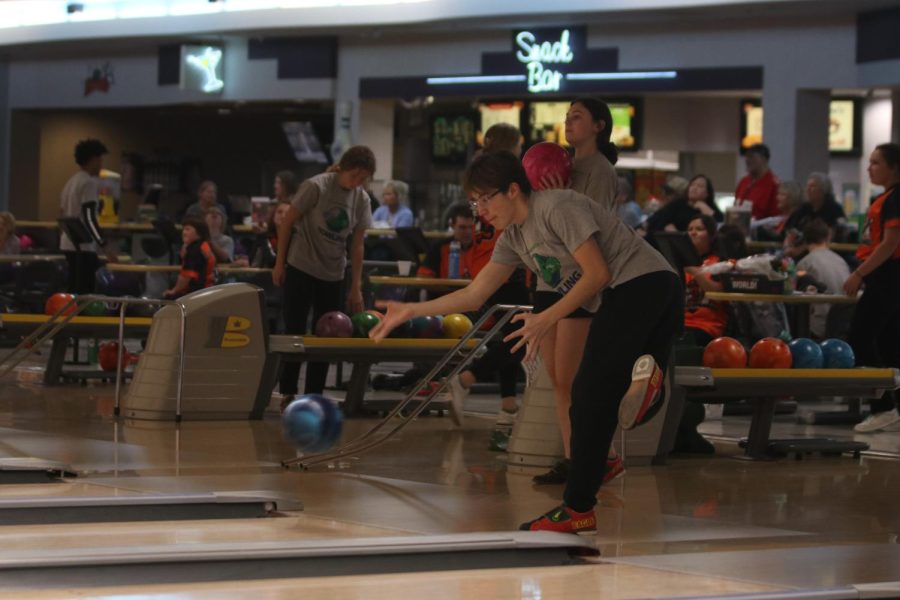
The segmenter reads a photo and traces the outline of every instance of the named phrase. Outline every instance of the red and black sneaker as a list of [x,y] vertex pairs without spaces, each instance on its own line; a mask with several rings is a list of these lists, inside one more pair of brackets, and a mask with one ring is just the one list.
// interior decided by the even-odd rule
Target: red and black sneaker
[[585,534],[596,534],[596,517],[593,509],[586,512],[577,512],[562,504],[534,520],[521,524],[519,529],[525,531],[551,531],[564,533]]
[[607,459],[606,465],[606,469],[601,483],[605,484],[625,474],[625,470],[624,461],[620,455],[611,459]]
[[658,411],[664,400],[662,392],[664,378],[663,374],[652,355],[642,355],[635,362],[632,372],[632,383],[623,397],[618,412],[619,424],[623,430],[631,429],[651,419]]

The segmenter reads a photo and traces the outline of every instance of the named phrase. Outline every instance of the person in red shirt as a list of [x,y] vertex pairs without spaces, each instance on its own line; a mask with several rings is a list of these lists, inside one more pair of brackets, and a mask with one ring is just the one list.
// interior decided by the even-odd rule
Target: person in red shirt
[[717,224],[711,216],[699,215],[688,223],[687,232],[702,262],[699,267],[685,267],[685,330],[693,334],[696,344],[704,347],[713,339],[724,335],[727,322],[727,311],[723,302],[712,301],[705,299],[705,291],[722,291],[722,284],[703,272],[703,267],[721,262],[715,251]]
[[756,144],[747,149],[745,156],[745,162],[748,174],[739,181],[735,194],[735,207],[747,202],[752,203],[752,219],[761,219],[780,215],[777,200],[779,180],[769,168],[770,150],[763,144]]
[[[844,291],[853,297],[864,284],[865,288],[854,313],[849,338],[858,365],[900,368],[900,337],[897,332],[900,321],[900,145],[893,143],[878,145],[870,156],[868,170],[871,182],[875,185],[883,186],[885,190],[870,206],[862,242],[856,254],[861,263],[844,284]],[[854,428],[856,432],[867,433],[884,429],[900,422],[900,394],[888,391],[881,398],[871,402],[871,414]]]
[[472,278],[490,260],[490,256],[493,246],[486,249],[480,248],[480,244],[475,244],[475,218],[470,207],[465,204],[459,204],[452,207],[448,214],[450,224],[452,231],[452,237],[433,247],[422,264],[418,268],[417,275],[421,277],[428,277],[449,278],[449,251],[451,241],[457,241],[460,245],[459,274],[461,278]]

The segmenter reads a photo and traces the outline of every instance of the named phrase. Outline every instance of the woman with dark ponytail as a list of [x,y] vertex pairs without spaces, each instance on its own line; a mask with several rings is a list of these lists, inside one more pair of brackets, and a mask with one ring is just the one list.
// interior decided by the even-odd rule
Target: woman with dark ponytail
[[[565,124],[566,141],[574,148],[574,166],[569,188],[588,197],[608,211],[608,219],[616,219],[618,178],[614,165],[618,158],[617,147],[611,142],[612,118],[608,104],[595,98],[579,98],[572,102],[567,112]],[[541,358],[553,384],[557,413],[566,457],[557,462],[548,472],[535,476],[533,481],[538,484],[558,484],[567,482],[570,461],[571,422],[569,416],[572,388],[588,334],[591,320],[594,315],[583,308],[579,308],[553,325],[541,347]],[[538,314],[547,310],[563,297],[539,278],[537,289],[534,294],[534,313]],[[603,477],[604,483],[624,473],[624,465],[621,457],[610,447]],[[542,189],[565,187],[563,181],[546,177],[542,182]]]

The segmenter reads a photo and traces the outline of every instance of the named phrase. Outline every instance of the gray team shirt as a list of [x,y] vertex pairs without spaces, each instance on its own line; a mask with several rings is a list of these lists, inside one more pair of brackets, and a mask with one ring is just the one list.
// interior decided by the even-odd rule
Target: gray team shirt
[[347,261],[347,239],[355,230],[370,228],[372,223],[371,207],[368,196],[361,187],[346,191],[337,184],[337,173],[322,173],[303,182],[290,204],[302,214],[295,223],[287,257],[288,264],[318,279],[329,281],[339,281],[343,279]]
[[[596,241],[612,275],[609,287],[613,288],[634,278],[657,271],[674,271],[663,257],[632,230],[620,221],[612,210],[573,190],[549,190],[533,193],[529,200],[529,215],[522,225],[508,225],[497,240],[491,261],[506,265],[523,265],[537,274],[537,289],[565,295],[583,275],[573,255],[576,249],[591,237]],[[592,313],[600,307],[600,294],[581,306]]]
[[[833,294],[842,294],[844,283],[850,275],[850,271],[846,262],[838,254],[828,249],[824,248],[809,252],[797,265],[797,271],[805,271],[816,281],[826,286],[826,293]],[[825,337],[827,317],[830,310],[830,304],[815,304],[810,307],[810,331],[812,335],[820,339]]]
[[[61,193],[60,202],[63,217],[81,217],[82,204],[99,201],[99,180],[91,176],[84,170],[80,170],[68,180]],[[74,245],[64,233],[61,235],[60,246],[61,250],[75,250]],[[81,250],[94,250],[94,244],[90,242],[81,244]]]
[[598,152],[590,156],[576,160],[573,165],[571,189],[590,198],[596,202],[614,210],[618,177],[614,167],[602,153]]

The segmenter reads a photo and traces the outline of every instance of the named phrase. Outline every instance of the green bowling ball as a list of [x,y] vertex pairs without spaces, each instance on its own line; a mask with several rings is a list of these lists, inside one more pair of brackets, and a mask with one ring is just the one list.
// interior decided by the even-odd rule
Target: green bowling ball
[[353,337],[367,338],[371,329],[380,323],[379,317],[369,312],[361,312],[352,316],[351,320],[353,327]]
[[99,301],[95,301],[90,303],[85,306],[81,313],[82,316],[93,316],[91,317],[106,316],[107,314],[107,308],[105,303]]

